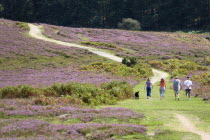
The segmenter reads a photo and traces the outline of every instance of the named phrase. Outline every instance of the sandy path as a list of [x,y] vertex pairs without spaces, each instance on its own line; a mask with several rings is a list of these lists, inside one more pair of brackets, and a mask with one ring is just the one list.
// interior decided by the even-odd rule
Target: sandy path
[[162,71],[156,69],[152,69],[152,70],[154,74],[154,75],[151,79],[152,83],[156,83],[156,82],[160,81],[161,78],[165,78],[164,79],[168,77],[169,75],[166,73]]
[[38,39],[54,43],[70,47],[75,47],[85,49],[93,53],[107,58],[117,62],[122,62],[122,58],[118,57],[108,53],[100,51],[94,48],[84,46],[80,45],[72,44],[74,43],[69,43],[61,41],[56,40],[49,38],[48,38],[43,35],[42,35],[41,31],[38,26],[32,24],[28,24],[30,28],[29,34],[33,37],[37,39]]
[[182,124],[184,129],[189,132],[195,133],[199,135],[201,135],[202,139],[203,140],[210,140],[210,134],[209,134],[205,132],[200,131],[191,123],[189,119],[188,120],[185,116],[178,114],[176,114],[176,116]]
[[[116,56],[99,50],[94,48],[89,47],[75,44],[71,43],[67,43],[67,42],[60,41],[45,37],[46,36],[42,35],[40,28],[37,26],[32,24],[28,24],[30,28],[29,34],[33,37],[37,39],[38,39],[54,43],[70,47],[75,47],[85,49],[91,52],[100,56],[102,56],[117,62],[122,62],[122,58]],[[167,73],[154,69],[153,70],[154,76],[153,76],[151,81],[154,83],[158,81],[162,78],[166,78],[168,75]]]

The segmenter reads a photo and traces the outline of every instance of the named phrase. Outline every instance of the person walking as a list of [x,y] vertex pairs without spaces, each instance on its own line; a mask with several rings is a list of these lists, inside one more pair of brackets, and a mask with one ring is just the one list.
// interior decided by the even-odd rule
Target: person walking
[[184,82],[186,94],[187,101],[188,100],[190,99],[190,94],[192,87],[192,80],[191,82],[190,77],[187,77],[185,81]]
[[148,100],[150,96],[151,98],[151,94],[153,86],[151,82],[150,78],[148,78],[145,84],[144,89],[145,90],[146,89],[147,94],[147,98]]
[[161,80],[159,84],[160,88],[159,87],[160,94],[160,98],[161,100],[164,99],[166,88],[166,82],[163,77],[162,79],[161,77]]
[[180,99],[180,90],[182,86],[182,84],[179,78],[177,77],[179,76],[176,76],[173,82],[173,86],[175,97],[175,101],[177,97],[178,99],[179,101]]

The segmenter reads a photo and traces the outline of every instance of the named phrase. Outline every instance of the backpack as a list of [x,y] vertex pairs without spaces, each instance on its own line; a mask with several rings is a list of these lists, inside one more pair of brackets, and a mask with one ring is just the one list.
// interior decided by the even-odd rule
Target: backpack
[[176,79],[173,84],[174,88],[178,88],[179,86],[179,82],[180,84],[179,80]]

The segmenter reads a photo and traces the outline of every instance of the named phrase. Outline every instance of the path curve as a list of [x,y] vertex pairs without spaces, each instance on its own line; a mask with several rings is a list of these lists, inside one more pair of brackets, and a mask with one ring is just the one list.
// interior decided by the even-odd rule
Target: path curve
[[[75,47],[85,49],[91,52],[100,56],[105,57],[114,61],[118,62],[122,62],[122,58],[116,56],[100,50],[94,48],[81,45],[79,45],[71,43],[61,41],[52,39],[50,38],[48,38],[42,34],[40,29],[39,26],[37,26],[33,24],[28,24],[28,25],[30,28],[29,34],[33,37],[37,39],[38,39],[54,43],[61,45],[67,46],[70,47]],[[159,70],[153,69],[152,70],[154,74],[154,75],[151,80],[154,84],[155,83],[161,79],[161,78],[165,78],[168,77],[168,74]]]
[[210,140],[210,134],[209,134],[205,132],[203,132],[197,129],[191,122],[191,121],[184,116],[179,114],[176,114],[176,116],[182,124],[185,130],[189,132],[195,133],[201,136],[202,138],[202,140]]
[[42,34],[40,29],[39,26],[34,25],[32,24],[28,24],[28,25],[30,28],[29,34],[33,37],[37,39],[38,39],[54,43],[70,47],[75,47],[85,49],[91,52],[100,56],[102,56],[117,62],[122,62],[122,58],[118,57],[108,53],[101,51],[97,50],[97,49],[85,46],[75,44],[61,41],[56,40],[49,38],[48,38]]

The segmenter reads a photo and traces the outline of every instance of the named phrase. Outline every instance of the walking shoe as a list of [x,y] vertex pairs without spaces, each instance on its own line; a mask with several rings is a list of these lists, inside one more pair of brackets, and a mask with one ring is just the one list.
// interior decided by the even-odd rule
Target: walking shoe
[[178,100],[180,100],[179,97]]

